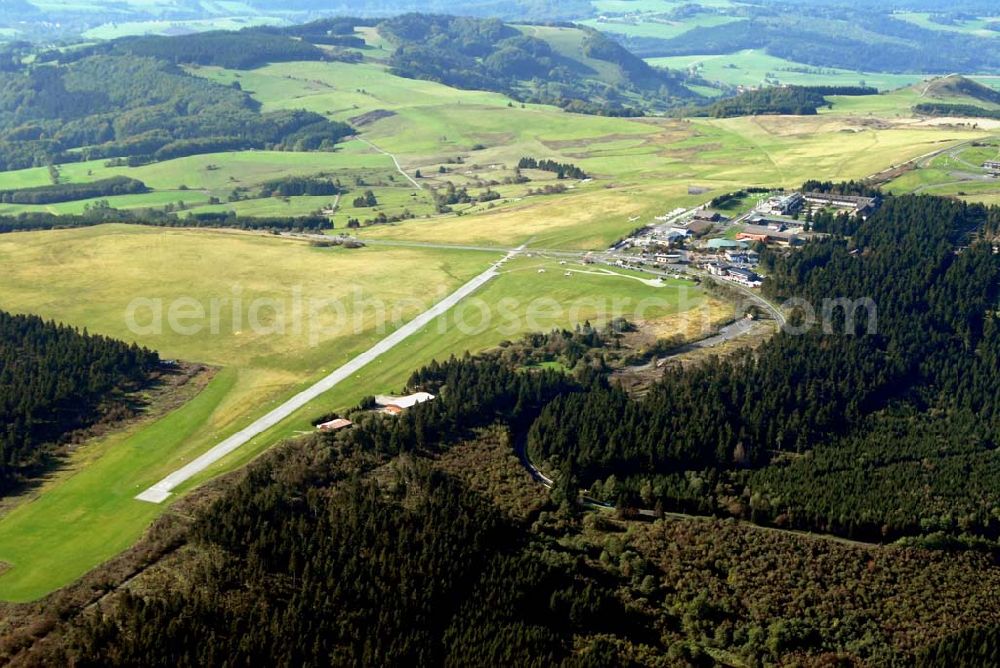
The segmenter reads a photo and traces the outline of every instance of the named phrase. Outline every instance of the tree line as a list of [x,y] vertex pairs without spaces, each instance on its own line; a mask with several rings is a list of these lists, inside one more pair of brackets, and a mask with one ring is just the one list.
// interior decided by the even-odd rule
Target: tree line
[[587,174],[580,168],[570,163],[561,163],[548,159],[539,160],[531,157],[522,157],[517,164],[518,169],[536,169],[555,173],[559,179],[569,178],[576,179],[584,179],[588,178]]
[[916,114],[930,116],[965,117],[995,119],[1000,119],[1000,110],[994,109],[988,109],[972,104],[963,104],[932,102],[925,102],[914,105],[913,110]]
[[762,88],[742,93],[733,97],[723,99],[703,107],[688,108],[683,111],[684,116],[704,116],[718,118],[757,115],[815,115],[821,107],[832,106],[826,97],[833,95],[874,95],[878,93],[878,89],[853,86],[820,86],[814,87],[792,86],[775,86]]
[[100,206],[91,209],[83,214],[69,214],[59,215],[46,212],[27,212],[12,216],[0,216],[0,233],[88,227],[108,223],[122,223],[160,227],[185,227],[230,228],[253,230],[294,231],[319,231],[332,229],[332,224],[327,216],[272,217],[250,216],[240,216],[233,212],[199,212],[183,217],[159,211],[132,211]]
[[77,183],[60,183],[51,185],[9,190],[0,190],[0,202],[14,204],[47,204],[121,195],[144,193],[150,191],[142,181],[124,176],[117,176],[91,182]]
[[70,432],[91,425],[101,418],[103,409],[124,391],[146,383],[159,362],[158,354],[144,348],[45,320],[35,316],[15,315],[0,310],[0,415],[4,415],[4,425],[0,432],[0,490],[8,488],[25,476],[37,471],[51,453],[51,447]]

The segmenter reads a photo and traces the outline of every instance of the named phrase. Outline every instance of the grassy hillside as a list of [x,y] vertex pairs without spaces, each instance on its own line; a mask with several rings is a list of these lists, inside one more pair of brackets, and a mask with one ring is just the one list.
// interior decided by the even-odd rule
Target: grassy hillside
[[914,87],[927,102],[935,101],[953,104],[966,104],[991,109],[1000,109],[1000,92],[990,87],[977,82],[967,77],[959,75],[952,75],[945,77],[937,78],[923,84],[919,84]]
[[895,17],[884,9],[875,7],[822,5],[810,7],[783,5],[774,7],[767,6],[731,7],[716,10],[739,20],[713,25],[698,25],[679,34],[654,37],[623,34],[621,40],[642,57],[717,54],[727,54],[747,49],[763,49],[770,55],[812,66],[888,72],[917,72],[936,73],[990,71],[1000,69],[1000,40],[944,30],[932,30]]

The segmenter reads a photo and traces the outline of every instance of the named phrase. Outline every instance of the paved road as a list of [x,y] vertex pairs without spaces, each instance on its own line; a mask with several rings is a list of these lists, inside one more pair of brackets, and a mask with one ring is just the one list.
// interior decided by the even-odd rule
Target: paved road
[[138,495],[136,499],[152,503],[161,503],[169,497],[174,489],[262,433],[276,425],[304,406],[355,374],[362,368],[429,324],[498,275],[498,264],[522,252],[520,248],[508,252],[504,259],[492,265],[485,271],[366,351],[307,389],[301,392],[240,431],[221,442],[203,454]]
[[[868,549],[880,546],[880,544],[848,539],[836,535],[761,525],[746,520],[736,519],[735,521],[740,525],[754,530],[838,543],[854,547]],[[528,456],[526,450],[526,438],[522,436],[515,444],[515,449],[521,463],[534,481],[550,490],[555,482],[535,466]],[[719,518],[709,515],[701,515],[664,511],[658,512],[654,509],[636,508],[638,516],[649,518],[666,518],[685,521],[709,521]],[[597,500],[582,493],[579,497],[579,504],[588,508],[615,511],[616,505]]]
[[722,278],[699,272],[700,275],[726,287],[731,288],[745,295],[754,302],[769,312],[778,323],[781,328],[784,328],[787,322],[786,317],[779,307],[764,297],[760,293],[728,280]]
[[412,184],[419,190],[423,190],[423,186],[412,177],[408,173],[404,171],[395,155],[382,149],[370,141],[362,138],[360,140],[368,145],[378,152],[390,157],[394,163],[397,170]]

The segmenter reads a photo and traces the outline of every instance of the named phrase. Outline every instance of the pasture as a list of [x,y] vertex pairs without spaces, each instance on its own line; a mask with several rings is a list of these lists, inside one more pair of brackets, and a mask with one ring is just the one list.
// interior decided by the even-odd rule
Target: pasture
[[[676,206],[700,203],[687,192],[690,187],[710,193],[750,185],[796,186],[807,178],[859,178],[948,143],[983,136],[971,128],[930,126],[913,120],[909,108],[920,96],[915,88],[860,98],[833,98],[834,107],[815,117],[767,117],[689,121],[659,118],[626,119],[575,115],[548,106],[513,104],[501,94],[451,89],[440,84],[396,78],[376,63],[280,63],[245,72],[195,67],[191,72],[226,83],[237,81],[268,109],[305,108],[355,123],[365,140],[394,155],[409,176],[421,170],[428,188],[440,188],[450,181],[476,194],[489,184],[503,196],[489,205],[455,205],[456,215],[437,216],[430,193],[412,188],[396,171],[391,158],[360,139],[344,142],[334,154],[251,151],[192,156],[139,167],[109,167],[100,161],[60,165],[60,178],[68,182],[97,179],[121,174],[144,180],[155,192],[113,200],[110,204],[124,208],[179,206],[195,212],[234,211],[243,215],[303,215],[330,208],[333,197],[254,198],[252,190],[262,182],[285,175],[327,174],[353,189],[340,200],[333,224],[341,230],[350,217],[361,220],[412,215],[414,219],[402,224],[367,228],[365,235],[412,240],[509,245],[533,239],[532,243],[555,247],[590,248],[602,246],[633,230],[636,215],[644,221]],[[530,173],[531,183],[505,186],[519,157],[543,157],[576,164],[595,177],[591,184],[562,183],[568,191],[563,195],[528,196],[528,190],[551,182],[551,174]],[[46,168],[0,173],[0,188],[44,185],[50,181]],[[45,206],[5,206],[0,212],[13,213],[28,210],[79,212],[92,200]],[[370,186],[380,203],[378,209],[355,209],[352,199]],[[250,199],[228,202],[235,188],[249,189]],[[529,27],[557,33],[557,28]],[[362,176],[365,186],[353,185]]]
[[950,23],[939,22],[932,20],[932,14],[925,12],[899,12],[894,15],[900,19],[930,30],[957,32],[973,36],[994,38],[1000,36],[997,32],[988,28],[988,24],[993,23],[1000,20],[1000,15],[986,17],[966,18],[956,19]]
[[708,80],[734,86],[759,86],[769,84],[815,86],[824,85],[848,86],[865,85],[875,87],[882,91],[895,89],[921,81],[925,77],[917,74],[892,74],[873,72],[860,72],[835,68],[810,66],[770,55],[762,50],[751,49],[729,54],[714,54],[651,58],[647,60],[651,65],[695,72]]
[[[0,560],[13,566],[0,577],[0,599],[31,599],[69,581],[132,543],[156,512],[131,497],[317,377],[321,377],[379,339],[398,322],[406,321],[479,272],[497,256],[491,253],[404,248],[347,250],[313,248],[302,242],[243,234],[151,229],[126,226],[104,227],[0,236],[0,259],[5,269],[0,308],[34,313],[155,348],[165,357],[204,363],[222,368],[208,388],[186,406],[156,422],[113,435],[78,450],[68,470],[60,473],[39,493],[0,519]],[[162,328],[155,327],[157,313],[162,319]]]

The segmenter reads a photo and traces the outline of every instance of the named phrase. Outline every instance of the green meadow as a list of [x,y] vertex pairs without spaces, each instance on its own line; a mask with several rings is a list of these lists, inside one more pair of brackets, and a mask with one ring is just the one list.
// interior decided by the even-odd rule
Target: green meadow
[[646,61],[653,65],[694,72],[708,80],[735,86],[760,86],[770,84],[780,84],[814,86],[821,85],[854,86],[862,84],[875,87],[882,91],[895,89],[921,81],[926,77],[919,75],[861,72],[832,68],[809,66],[770,55],[762,50],[745,50],[730,54],[720,54],[651,58]]
[[180,20],[153,20],[106,23],[83,32],[82,36],[87,39],[107,40],[136,35],[165,35],[214,30],[240,30],[244,28],[261,25],[282,25],[288,22],[273,17],[259,16],[235,16],[204,19]]
[[987,25],[1000,20],[1000,14],[995,16],[957,20],[952,23],[941,23],[931,20],[931,14],[924,12],[898,12],[893,16],[927,29],[962,33],[979,37],[999,37],[1000,33],[987,28]]

